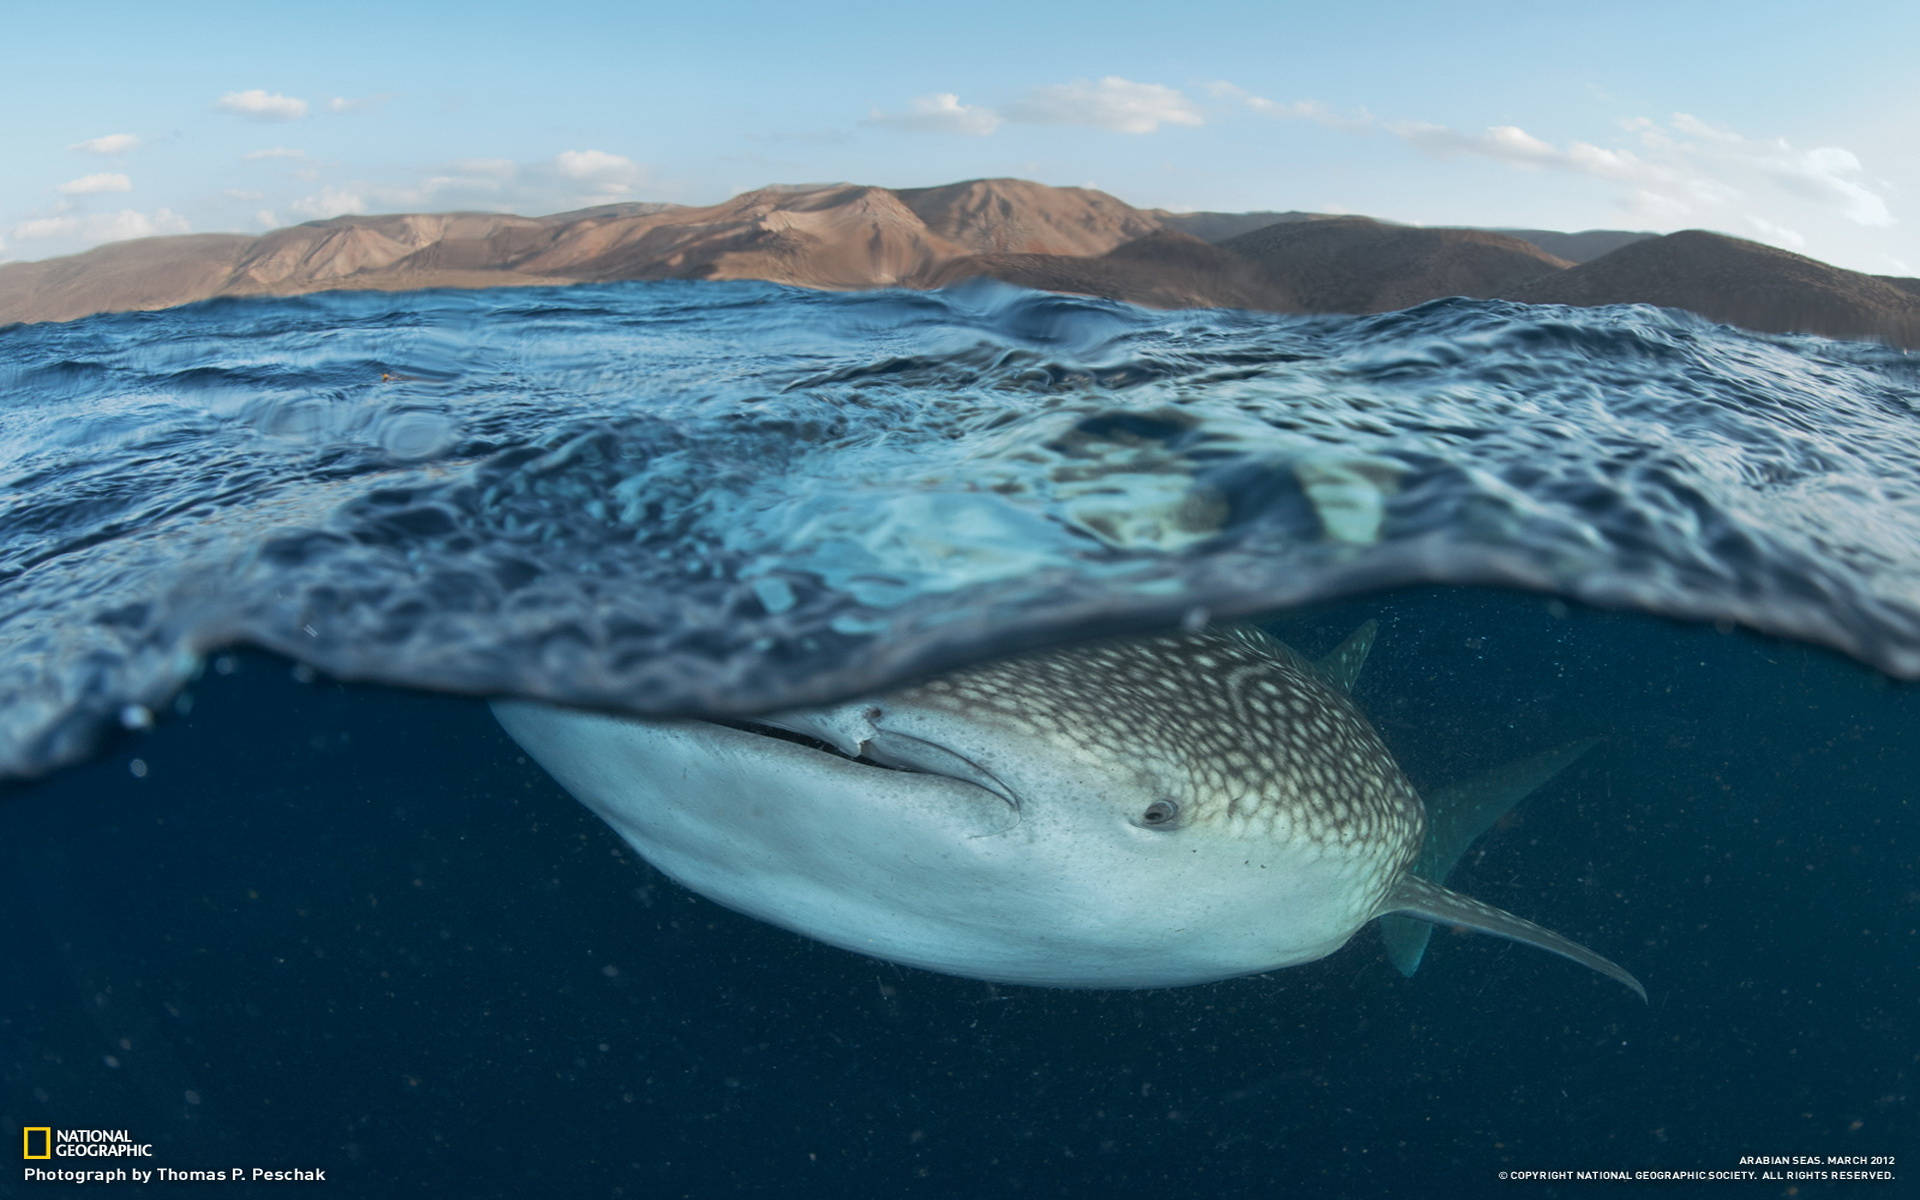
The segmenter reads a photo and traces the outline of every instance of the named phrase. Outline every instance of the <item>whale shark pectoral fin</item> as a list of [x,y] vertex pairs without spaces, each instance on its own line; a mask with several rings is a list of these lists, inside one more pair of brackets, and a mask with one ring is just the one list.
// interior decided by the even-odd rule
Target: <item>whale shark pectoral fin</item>
[[1350,694],[1355,686],[1376,637],[1379,622],[1369,619],[1345,639],[1341,644],[1315,664],[1322,675],[1343,693]]
[[1388,959],[1404,977],[1412,977],[1421,965],[1434,928],[1429,922],[1419,919],[1389,915],[1377,917],[1377,925]]
[[[1413,875],[1442,884],[1469,847],[1520,801],[1556,776],[1601,740],[1589,737],[1507,764],[1437,791],[1425,801],[1429,826],[1419,855],[1409,869]],[[1390,960],[1404,975],[1413,976],[1421,962],[1433,928],[1423,921],[1385,917],[1379,927]]]
[[[1382,904],[1381,914],[1398,913],[1427,922],[1460,926],[1527,944],[1571,960],[1626,985],[1646,1003],[1648,993],[1635,977],[1615,963],[1548,929],[1410,874],[1403,874]],[[1391,953],[1392,937],[1383,928],[1383,935],[1388,937]],[[1411,923],[1396,918],[1396,925]]]

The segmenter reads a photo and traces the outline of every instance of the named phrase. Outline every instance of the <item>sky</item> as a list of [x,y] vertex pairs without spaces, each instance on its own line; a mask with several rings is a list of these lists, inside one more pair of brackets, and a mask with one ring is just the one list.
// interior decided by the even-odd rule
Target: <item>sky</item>
[[0,261],[42,259],[129,237],[192,232],[251,232],[349,213],[475,209],[540,214],[627,200],[706,204],[764,184],[844,181],[903,188],[1000,175],[1104,190],[1140,208],[1346,212],[1417,224],[1540,228],[1715,229],[1874,274],[1920,275],[1920,6],[1908,0],[1815,7],[1782,3],[1455,3],[1003,2],[948,4],[490,2],[164,5],[15,6],[0,27]]

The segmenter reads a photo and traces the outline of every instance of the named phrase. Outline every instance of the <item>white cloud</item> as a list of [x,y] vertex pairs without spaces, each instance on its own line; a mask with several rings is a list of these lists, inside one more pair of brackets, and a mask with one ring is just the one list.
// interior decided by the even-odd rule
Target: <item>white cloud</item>
[[600,203],[630,195],[645,179],[645,172],[640,166],[624,156],[603,151],[590,149],[564,151],[555,156],[551,166],[560,176],[584,186],[588,191],[588,199]]
[[258,120],[277,121],[297,120],[306,116],[309,108],[307,101],[259,89],[252,89],[245,91],[228,93],[222,96],[215,106],[221,110]]
[[268,209],[260,209],[254,214],[256,222],[264,229],[271,230],[280,227],[282,223],[276,213]]
[[1555,152],[1551,146],[1516,126],[1507,125],[1491,127],[1486,134],[1489,145],[1497,152],[1517,162],[1537,162],[1552,158]]
[[84,246],[128,239],[189,232],[189,223],[177,213],[165,208],[149,213],[126,209],[117,212],[80,215],[72,213],[23,221],[12,227],[10,234],[20,240],[70,239]]
[[1854,154],[1839,147],[1820,147],[1798,152],[1782,140],[1775,143],[1759,159],[1760,169],[1782,187],[1816,201],[1838,204],[1847,218],[1857,224],[1869,226],[1891,226],[1895,221],[1885,199],[1865,183],[1861,164]]
[[444,207],[433,202],[437,199],[460,193],[499,193],[508,181],[498,176],[479,174],[442,174],[427,177],[412,187],[382,189],[383,202],[392,207],[417,208]]
[[[1735,132],[1715,127],[1687,113],[1674,112],[1669,119],[1669,124],[1673,130],[1684,135],[1698,137],[1727,144],[1740,144],[1746,140]],[[1654,123],[1641,118],[1645,123],[1642,128],[1652,127]]]
[[272,205],[258,205],[257,220],[277,228],[283,217],[301,221],[378,212],[488,211],[539,214],[604,205],[634,198],[636,190],[652,182],[648,167],[621,155],[596,148],[563,151],[548,159],[525,163],[503,158],[470,158],[420,169],[415,175],[343,180],[329,173],[324,183],[319,181],[323,172],[303,168],[294,175],[312,177],[313,184],[304,195],[288,200],[268,190]]
[[[361,186],[379,208],[387,211],[464,209],[501,210],[513,207],[504,201],[524,177],[521,165],[506,159],[470,159],[458,161],[439,173],[429,175],[410,185]],[[529,174],[551,178],[565,177],[565,189],[576,192],[585,187],[585,195],[598,196],[607,189],[625,190],[627,171],[616,162],[598,165],[605,178],[597,178],[593,163],[571,160],[576,174],[569,177],[554,164],[533,168]],[[619,160],[629,168],[640,170],[625,159]]]
[[1643,117],[1630,123],[1648,149],[1666,157],[1696,163],[1700,170],[1741,178],[1748,188],[1771,186],[1828,209],[1836,208],[1847,221],[1867,227],[1885,227],[1896,223],[1883,192],[1886,186],[1868,178],[1856,154],[1844,148],[1827,145],[1801,151],[1781,137],[1762,141],[1709,123],[1688,113],[1673,113],[1664,125]]
[[[993,134],[1006,122],[1082,125],[1134,134],[1156,133],[1163,125],[1200,126],[1206,121],[1198,106],[1185,93],[1168,86],[1108,76],[1095,81],[1082,80],[1036,88],[1003,109],[961,103],[956,92],[933,93],[914,98],[905,112],[888,112],[874,107],[862,124],[890,126],[907,130],[982,136]],[[1337,114],[1315,99],[1279,103],[1223,80],[1205,85],[1212,98],[1234,104],[1268,117],[1303,119],[1342,129],[1361,129],[1371,124],[1374,118],[1363,110],[1351,115]]]
[[141,140],[135,135],[124,133],[116,133],[85,140],[70,145],[67,149],[101,155],[117,155],[137,147]]
[[1620,207],[1634,218],[1659,225],[1718,223],[1725,227],[1744,224],[1789,247],[1805,245],[1805,237],[1779,219],[1791,211],[1813,221],[1837,218],[1862,226],[1883,227],[1895,223],[1881,185],[1868,177],[1856,154],[1831,145],[1801,151],[1782,139],[1760,141],[1684,113],[1675,113],[1664,123],[1639,116],[1619,122],[1622,129],[1638,138],[1641,152],[1575,141],[1561,148],[1509,124],[1471,135],[1442,125],[1414,122],[1386,126],[1389,132],[1423,151],[1443,155],[1474,155],[1530,168],[1565,171],[1626,184]]
[[273,159],[303,159],[307,156],[302,150],[281,146],[276,146],[247,152],[242,155],[243,159],[250,161]]
[[12,237],[25,240],[59,237],[77,233],[81,224],[80,219],[72,214],[52,217],[36,218],[16,223],[11,229]]
[[121,173],[96,173],[71,180],[58,186],[57,190],[64,195],[73,196],[132,191],[132,184],[128,175]]
[[369,207],[364,196],[360,192],[329,186],[317,193],[296,200],[290,206],[296,214],[315,219],[325,219],[343,215],[366,213]]
[[1574,142],[1567,148],[1566,161],[1568,166],[1583,173],[1603,177],[1630,179],[1641,169],[1640,161],[1630,152],[1609,150],[1584,142]]
[[228,198],[242,203],[256,203],[265,199],[265,194],[258,191],[234,188],[225,188],[222,193]]
[[1134,82],[1117,76],[1106,76],[1097,82],[1079,81],[1036,88],[1005,111],[1006,119],[1034,123],[1083,125],[1134,134],[1156,132],[1162,124],[1197,126],[1205,123],[1199,111],[1183,93],[1164,85]]
[[890,126],[911,131],[949,133],[976,136],[991,135],[1001,124],[1001,117],[991,109],[983,106],[961,104],[956,93],[936,93],[915,98],[905,113],[891,114],[873,108],[865,123]]
[[391,92],[355,98],[335,96],[326,101],[326,108],[329,112],[337,114],[368,110],[384,104],[394,96]]
[[1567,166],[1566,156],[1519,127],[1510,125],[1492,127],[1479,134],[1468,134],[1446,126],[1423,122],[1404,122],[1387,126],[1388,131],[1418,148],[1440,155],[1463,153],[1484,156],[1528,167]]
[[1272,113],[1282,107],[1270,99],[1256,95],[1228,81],[1221,80],[1212,82],[1207,85],[1207,92],[1217,99],[1238,102],[1255,111],[1266,113]]
[[1205,85],[1209,95],[1216,100],[1237,105],[1262,116],[1279,120],[1303,120],[1334,129],[1349,132],[1363,132],[1375,127],[1375,117],[1364,108],[1347,113],[1337,112],[1318,100],[1309,99],[1281,102],[1256,94],[1228,81],[1220,80]]
[[1761,234],[1763,238],[1777,245],[1796,250],[1803,248],[1807,239],[1795,230],[1780,225],[1754,214],[1747,214],[1745,219],[1750,226]]
[[1267,116],[1317,120],[1328,120],[1333,116],[1326,106],[1315,100],[1304,100],[1282,103],[1254,94],[1228,81],[1215,81],[1207,85],[1208,93],[1216,99],[1240,104],[1250,110]]
[[162,208],[150,214],[127,209],[111,214],[104,214],[104,220],[98,220],[94,217],[87,218],[90,236],[105,233],[99,240],[108,241],[190,232],[190,225],[186,219],[173,211]]
[[562,174],[575,179],[585,179],[603,177],[611,173],[627,172],[636,168],[631,160],[619,155],[597,150],[568,150],[555,155],[555,164]]

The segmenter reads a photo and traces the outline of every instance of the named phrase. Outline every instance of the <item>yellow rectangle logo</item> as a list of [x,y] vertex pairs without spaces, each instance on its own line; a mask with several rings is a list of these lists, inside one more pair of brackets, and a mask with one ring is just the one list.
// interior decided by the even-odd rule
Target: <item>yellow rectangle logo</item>
[[[51,1127],[23,1127],[23,1158],[28,1159],[51,1159]],[[34,1153],[35,1134],[40,1135],[40,1152]]]

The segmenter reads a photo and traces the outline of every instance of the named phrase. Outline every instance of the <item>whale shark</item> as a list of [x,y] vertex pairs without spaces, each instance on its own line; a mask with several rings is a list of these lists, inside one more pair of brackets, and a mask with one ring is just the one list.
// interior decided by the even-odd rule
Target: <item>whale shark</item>
[[1434,794],[1432,815],[1349,694],[1376,635],[1372,621],[1317,663],[1252,625],[1073,644],[964,668],[882,694],[735,722],[636,719],[524,700],[495,700],[498,722],[536,762],[667,876],[723,905],[848,950],[917,967],[990,981],[1065,987],[1129,988],[1185,985],[1274,970],[1326,957],[1378,918],[1390,961],[1409,976],[1418,967],[1435,923],[1485,932],[1551,951],[1647,995],[1627,971],[1569,938],[1445,888],[1445,876],[1471,842],[1509,808],[1584,752],[1590,741],[1557,748]]

